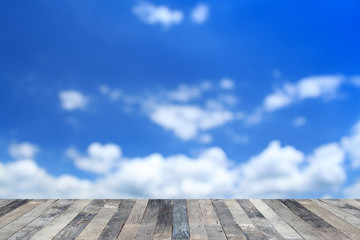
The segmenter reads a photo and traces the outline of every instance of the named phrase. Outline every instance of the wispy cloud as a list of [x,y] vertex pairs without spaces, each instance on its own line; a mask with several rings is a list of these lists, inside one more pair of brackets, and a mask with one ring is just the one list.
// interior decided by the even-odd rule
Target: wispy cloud
[[85,109],[90,99],[80,92],[75,90],[64,90],[59,92],[59,96],[61,105],[64,110],[71,111],[79,109]]
[[191,13],[191,17],[192,21],[198,24],[202,24],[205,23],[209,16],[209,9],[208,5],[204,4],[199,4],[193,9]]
[[305,117],[301,116],[297,117],[293,120],[293,125],[296,127],[300,127],[305,125],[307,120],[306,119]]
[[224,78],[220,80],[219,85],[222,89],[228,89],[226,90],[233,89],[235,87],[235,83],[233,79],[228,78]]

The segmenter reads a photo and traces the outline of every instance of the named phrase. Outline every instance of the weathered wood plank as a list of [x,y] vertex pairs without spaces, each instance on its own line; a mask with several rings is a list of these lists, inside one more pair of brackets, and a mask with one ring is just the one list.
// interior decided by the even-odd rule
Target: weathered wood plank
[[0,228],[1,228],[12,222],[14,220],[18,218],[31,210],[37,206],[45,200],[33,200],[31,201],[18,207],[12,211],[0,217]]
[[190,239],[190,233],[189,228],[187,211],[186,200],[182,199],[178,199],[180,200],[174,200],[173,213],[173,226],[172,239],[178,239],[176,240],[185,239]]
[[83,200],[79,200],[72,205],[64,212],[56,218],[46,226],[35,234],[31,239],[36,240],[42,239],[40,240],[52,239],[69,223],[92,201],[89,199],[85,199]]
[[31,200],[27,199],[19,199],[1,207],[0,210],[0,217],[1,217],[7,214],[17,208],[29,202]]
[[134,207],[131,213],[121,231],[117,239],[122,240],[130,240],[134,239],[137,233],[139,228],[148,203],[148,199],[138,199],[136,202]]
[[321,218],[325,220],[333,226],[341,231],[353,239],[357,239],[360,235],[360,230],[331,213],[313,202],[309,200],[298,200],[302,205]]
[[311,200],[316,203],[318,205],[324,208],[338,217],[349,223],[355,227],[359,229],[360,229],[360,219],[347,212],[341,211],[342,210],[330,204],[328,204],[325,202],[315,199]]
[[0,208],[9,204],[10,204],[10,203],[15,201],[15,199],[0,199]]
[[46,201],[37,206],[37,207],[33,208],[29,211],[20,217],[16,219],[9,224],[0,229],[0,239],[6,239],[20,230],[25,226],[38,217],[48,209],[56,200],[46,200]]
[[224,200],[228,208],[239,226],[244,233],[247,239],[258,240],[266,239],[264,235],[260,232],[244,211],[240,206],[238,202],[234,199],[228,199]]
[[341,209],[342,210],[347,212],[359,218],[360,218],[360,209],[359,209],[356,207],[349,204],[344,201],[340,201],[339,199],[328,199],[324,200],[320,200],[325,202],[331,204]]
[[302,240],[303,238],[291,227],[274,212],[263,200],[257,199],[251,199],[250,201],[257,209],[268,221],[284,238],[285,239],[290,240]]
[[105,204],[105,200],[97,199],[95,200],[94,200],[76,216],[73,220],[54,237],[55,240],[68,239],[75,239],[95,216],[98,212],[104,205]]
[[286,222],[301,235],[304,239],[308,240],[313,240],[324,239],[318,232],[302,219],[297,215],[289,209],[278,200],[268,199],[264,200],[264,202],[268,204],[269,207],[275,212]]
[[201,212],[203,217],[203,219],[208,237],[209,240],[225,240],[227,239],[225,234],[222,228],[220,221],[217,216],[214,208],[210,200],[206,199],[208,200],[199,200]]
[[263,235],[264,234],[267,239],[284,239],[276,230],[266,219],[254,206],[248,199],[239,199],[237,200],[239,204],[242,208],[243,208],[245,212],[251,220],[260,231]]
[[158,217],[159,208],[160,204],[160,200],[151,199],[149,201],[143,217],[142,221],[135,239],[140,240],[148,240],[153,239],[155,229]]
[[246,238],[244,234],[234,218],[224,201],[219,199],[216,199],[212,200],[212,203],[219,219],[223,229],[228,239],[240,240],[244,239],[245,240]]
[[320,233],[326,239],[327,239],[331,240],[335,238],[338,239],[349,239],[346,235],[339,231],[327,222],[322,219],[294,200],[287,199],[285,200],[281,200],[281,202],[296,214],[310,225]]
[[109,221],[106,226],[103,230],[99,238],[100,239],[116,239],[121,231],[123,226],[131,212],[135,204],[136,200],[130,199],[126,199],[128,200],[123,200],[119,205],[118,209],[115,212],[112,217]]
[[98,239],[103,230],[115,212],[118,207],[120,203],[120,200],[106,200],[105,204],[91,221],[76,238],[78,240],[94,240]]
[[191,199],[187,199],[189,200],[186,200],[188,216],[189,227],[190,231],[190,239],[197,240],[204,240],[208,239],[206,229],[203,220],[202,214],[200,209],[199,200]]
[[29,239],[33,236],[39,231],[43,228],[54,219],[61,214],[72,205],[75,201],[76,200],[72,200],[62,199],[63,200],[58,200],[53,206],[44,213],[29,224],[23,228],[15,234],[11,236],[8,240],[16,240]]
[[172,218],[173,204],[173,200],[160,200],[160,204],[157,222],[155,229],[154,238],[152,239],[159,240],[161,239],[166,240],[171,240],[172,226]]
[[343,201],[359,209],[360,209],[360,201],[358,201],[354,199],[343,199],[340,201]]

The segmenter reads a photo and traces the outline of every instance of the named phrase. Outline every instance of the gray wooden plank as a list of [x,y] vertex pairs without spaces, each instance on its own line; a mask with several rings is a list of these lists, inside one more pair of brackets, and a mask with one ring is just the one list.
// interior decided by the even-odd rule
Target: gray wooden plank
[[239,204],[242,208],[243,208],[245,212],[251,220],[264,236],[268,239],[284,239],[276,230],[267,220],[256,208],[248,199],[239,199],[237,200]]
[[360,201],[358,201],[354,199],[343,199],[340,201],[343,201],[359,209],[360,209]]
[[325,239],[319,233],[301,218],[292,211],[289,209],[278,200],[270,199],[264,199],[264,203],[265,201],[271,209],[275,212],[286,222],[301,235],[304,239],[308,240],[312,240]]
[[48,224],[72,205],[75,201],[75,200],[67,200],[61,199],[63,200],[58,200],[53,206],[40,216],[13,235],[7,240],[14,240],[29,239]]
[[188,199],[186,202],[187,204],[188,220],[190,231],[190,239],[195,240],[207,240],[208,238],[201,211],[199,203],[199,200],[192,199]]
[[304,200],[296,200],[312,212],[320,217],[325,220],[333,226],[344,233],[345,234],[353,239],[357,239],[360,235],[360,230],[331,213],[330,212],[311,201],[303,199]]
[[250,201],[256,208],[266,219],[280,234],[280,235],[284,237],[284,239],[291,240],[302,240],[303,238],[291,227],[274,212],[263,200],[259,199],[250,199]]
[[87,225],[96,215],[99,211],[104,205],[105,204],[105,200],[99,199],[95,199],[97,200],[94,200],[75,217],[72,221],[57,234],[54,238],[55,240],[68,239],[75,239]]
[[224,231],[228,239],[237,239],[241,240],[246,238],[240,227],[237,223],[227,206],[223,200],[217,199],[215,199],[211,201],[213,205],[221,224]]
[[10,203],[15,201],[15,199],[0,199],[0,208],[9,204],[10,204]]
[[210,200],[208,199],[201,199],[203,200],[199,200],[201,212],[202,213],[203,219],[208,237],[209,240],[225,240],[227,239],[225,234],[222,228],[220,221],[217,216],[214,208]]
[[265,237],[254,224],[243,210],[235,199],[227,199],[225,200],[224,200],[228,208],[239,226],[244,233],[247,239],[256,240],[261,240],[266,239]]
[[157,223],[158,215],[160,204],[160,200],[156,199],[151,199],[149,201],[142,220],[141,224],[139,228],[136,236],[135,239],[140,240],[148,240],[153,239],[155,228]]
[[116,239],[120,232],[124,224],[131,212],[135,204],[136,200],[130,199],[125,199],[127,200],[122,200],[118,208],[113,215],[104,229],[99,238],[100,239]]
[[19,199],[17,200],[16,200],[8,204],[1,207],[0,210],[0,217],[1,217],[17,208],[29,202],[31,200],[27,199]]
[[86,199],[82,199],[84,200],[79,200],[69,207],[67,210],[57,217],[43,228],[34,235],[33,235],[31,239],[36,240],[42,239],[40,240],[52,239],[78,215],[91,201],[92,200]]
[[328,199],[324,200],[321,200],[330,204],[332,204],[337,207],[344,211],[345,211],[359,218],[360,218],[360,209],[352,205],[338,199]]
[[160,204],[157,222],[155,229],[154,238],[152,238],[158,240],[162,239],[167,240],[171,240],[172,226],[172,218],[173,204],[173,200],[160,200]]
[[51,205],[57,200],[47,200],[42,203],[37,206],[37,207],[33,208],[29,211],[20,217],[16,219],[9,224],[0,229],[0,239],[6,239],[20,230],[25,226],[31,222],[38,217],[49,208],[51,207]]
[[173,226],[172,239],[179,239],[177,240],[184,239],[190,239],[190,234],[188,222],[187,208],[186,204],[186,200],[182,199],[176,199],[178,200],[174,200],[173,213]]
[[310,225],[319,232],[320,232],[325,239],[329,239],[330,240],[335,238],[338,239],[349,239],[347,236],[335,228],[327,222],[313,213],[296,201],[294,200],[287,199],[285,200],[281,200],[281,202],[296,214]]

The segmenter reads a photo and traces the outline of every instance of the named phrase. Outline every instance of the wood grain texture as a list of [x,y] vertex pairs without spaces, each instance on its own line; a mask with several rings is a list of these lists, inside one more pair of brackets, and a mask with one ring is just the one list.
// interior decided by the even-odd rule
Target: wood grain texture
[[153,239],[155,228],[157,223],[158,215],[160,204],[160,200],[157,200],[153,199],[149,201],[143,217],[142,221],[135,239],[140,240],[145,239],[143,240],[148,240]]
[[189,199],[190,200],[186,200],[188,215],[188,219],[190,231],[190,239],[199,240],[207,240],[208,238],[204,222],[203,223],[203,218],[200,207],[199,200]]
[[0,218],[5,215],[17,208],[29,202],[31,200],[27,199],[19,199],[1,207],[0,210]]
[[359,209],[360,209],[360,201],[359,201],[352,199],[342,199],[341,201],[345,202]]
[[179,200],[174,200],[173,213],[173,226],[172,239],[179,239],[177,240],[184,239],[190,239],[190,232],[189,228],[187,211],[186,200],[182,199],[177,199]]
[[9,204],[10,204],[10,203],[15,201],[15,199],[0,199],[0,208]]
[[329,204],[331,204],[339,208],[343,211],[345,211],[359,218],[360,216],[360,209],[352,205],[338,199],[329,199],[325,200],[321,200]]
[[328,239],[330,240],[335,238],[338,239],[349,239],[347,236],[319,217],[315,214],[310,211],[299,203],[294,200],[286,199],[288,200],[281,200],[282,203],[295,213],[306,222],[315,229],[321,234],[322,234],[323,238]]
[[136,200],[130,199],[126,199],[128,200],[124,200],[120,203],[118,208],[113,215],[105,227],[103,231],[99,237],[99,239],[116,239],[118,236],[123,226],[131,212],[136,202]]
[[330,224],[344,233],[348,236],[353,239],[357,239],[360,234],[360,230],[331,213],[325,209],[317,205],[313,202],[309,200],[298,200],[298,202],[315,214],[319,216],[320,218],[324,219]]
[[313,240],[324,239],[318,232],[302,219],[292,211],[289,209],[278,200],[270,199],[266,199],[268,200],[264,200],[273,211],[275,212],[286,222],[301,235],[304,239],[308,240]]
[[155,229],[154,238],[152,239],[159,240],[161,239],[166,240],[171,240],[172,224],[173,201],[174,200],[160,200],[160,204],[157,222]]
[[225,200],[215,199],[217,200],[212,200],[212,203],[219,219],[221,223],[223,229],[228,239],[243,239],[245,240],[246,238],[244,234],[234,218],[224,201]]
[[225,234],[222,228],[220,221],[217,216],[216,212],[210,200],[206,199],[208,200],[199,200],[201,212],[203,217],[203,219],[208,237],[209,240],[225,240],[227,239]]
[[42,229],[34,235],[31,239],[36,240],[40,239],[44,240],[48,239],[52,239],[68,224],[92,201],[88,199],[83,199],[85,200],[79,200],[69,207],[68,209]]

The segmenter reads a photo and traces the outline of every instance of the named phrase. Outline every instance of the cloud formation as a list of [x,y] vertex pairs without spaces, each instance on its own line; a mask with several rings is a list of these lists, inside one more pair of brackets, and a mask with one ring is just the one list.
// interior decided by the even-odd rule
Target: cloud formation
[[202,24],[205,23],[209,16],[209,7],[205,4],[199,4],[193,9],[191,13],[191,17],[192,21],[198,24]]
[[24,142],[20,143],[13,143],[10,145],[8,150],[10,155],[11,156],[15,159],[21,159],[34,158],[36,154],[39,150],[39,147],[36,145],[29,142]]
[[74,90],[64,90],[59,92],[59,96],[61,105],[63,109],[67,111],[71,111],[79,109],[85,109],[89,101],[88,97],[85,96],[85,95],[78,91]]

